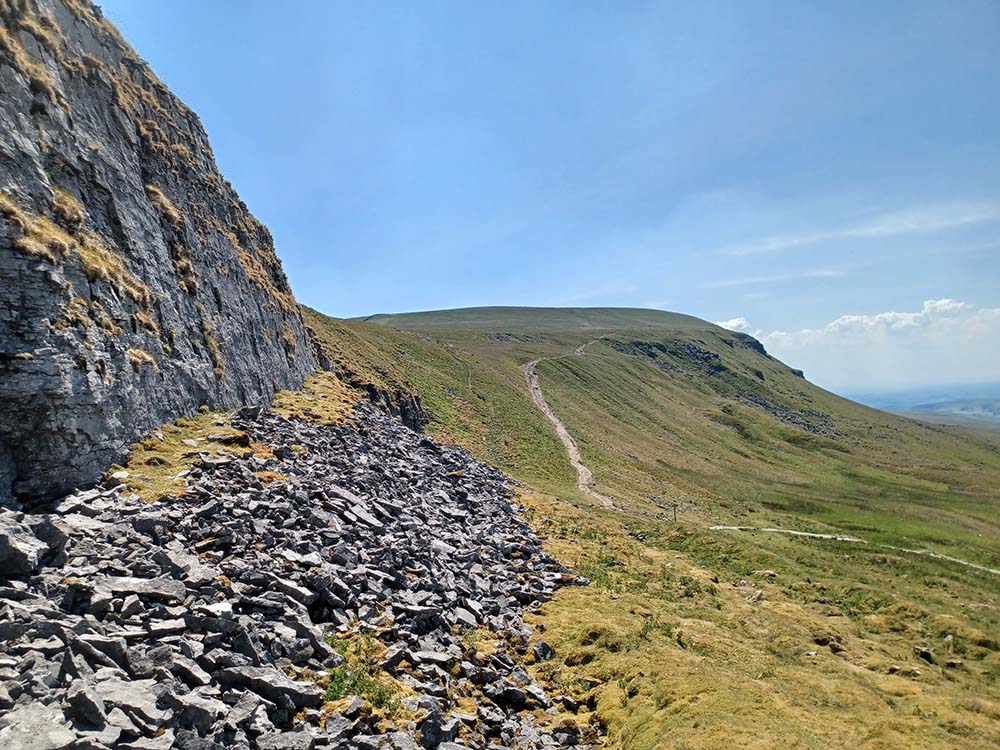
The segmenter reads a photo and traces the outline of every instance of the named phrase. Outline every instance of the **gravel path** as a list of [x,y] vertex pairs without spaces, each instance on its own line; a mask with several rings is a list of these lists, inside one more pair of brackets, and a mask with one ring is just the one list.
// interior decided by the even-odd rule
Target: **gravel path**
[[[758,531],[770,533],[779,533],[797,536],[863,544],[871,544],[866,540],[853,536],[841,534],[832,534],[809,532],[788,529],[722,525],[716,525],[709,528],[713,530],[746,531]],[[1000,575],[1000,570],[947,555],[926,550],[907,548],[886,544],[876,544],[881,548],[948,561],[985,572]]]
[[584,493],[600,501],[606,509],[614,509],[613,500],[591,488],[593,473],[582,461],[578,447],[563,423],[548,404],[542,392],[536,366],[543,361],[563,358],[569,356],[584,356],[587,347],[600,339],[596,338],[576,348],[573,355],[562,355],[558,357],[540,358],[526,363],[523,367],[528,387],[535,404],[554,426],[561,441],[566,449],[570,461],[578,475],[577,487]]

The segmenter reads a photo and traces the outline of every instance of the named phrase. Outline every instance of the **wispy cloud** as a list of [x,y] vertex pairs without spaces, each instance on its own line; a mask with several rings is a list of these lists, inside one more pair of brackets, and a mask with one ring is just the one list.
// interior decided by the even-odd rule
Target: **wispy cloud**
[[725,321],[719,321],[715,322],[715,325],[733,331],[744,332],[751,333],[752,328],[746,317],[738,317]]
[[954,203],[926,206],[921,208],[887,213],[866,221],[839,228],[788,235],[778,235],[756,239],[743,243],[735,243],[719,249],[719,253],[732,256],[747,256],[780,251],[833,240],[881,238],[941,231],[973,225],[1000,221],[1000,203]]
[[843,315],[822,326],[791,331],[757,331],[745,317],[738,317],[716,324],[729,329],[751,333],[763,343],[772,354],[796,367],[802,367],[812,380],[836,387],[921,385],[965,381],[986,381],[1000,379],[1000,308],[983,308],[958,300],[944,298],[925,301],[919,310]]
[[843,271],[832,269],[820,269],[801,272],[765,275],[746,277],[709,282],[704,285],[708,288],[725,288],[773,283],[796,280],[827,278],[836,278],[846,276]]

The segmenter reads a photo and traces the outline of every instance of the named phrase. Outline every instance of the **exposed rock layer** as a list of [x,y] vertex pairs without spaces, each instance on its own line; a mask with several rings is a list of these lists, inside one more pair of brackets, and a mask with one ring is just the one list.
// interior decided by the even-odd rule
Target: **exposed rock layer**
[[0,501],[44,499],[93,480],[143,432],[202,405],[225,407],[268,399],[278,388],[297,387],[314,366],[312,349],[267,229],[257,222],[216,167],[200,120],[168,91],[87,0],[0,0],[0,355]]

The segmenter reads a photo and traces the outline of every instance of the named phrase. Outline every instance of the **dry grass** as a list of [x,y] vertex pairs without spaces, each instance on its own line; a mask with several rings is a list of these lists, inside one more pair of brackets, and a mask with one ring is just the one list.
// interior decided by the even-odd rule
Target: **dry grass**
[[170,147],[172,151],[176,154],[177,158],[185,162],[190,161],[192,157],[191,149],[186,145],[182,143],[172,143]]
[[136,347],[130,347],[127,352],[129,360],[133,368],[136,372],[140,372],[144,365],[149,365],[155,368],[157,366],[155,358],[146,350]]
[[201,323],[204,343],[210,359],[213,365],[213,371],[216,377],[220,379],[224,376],[224,361],[215,334],[215,328],[214,324],[205,311],[203,306],[200,301],[196,301],[195,305],[198,312]]
[[[206,411],[165,424],[141,442],[131,446],[126,465],[129,475],[125,481],[129,488],[151,503],[166,494],[179,494],[184,492],[186,485],[185,475],[193,466],[200,454],[239,453],[249,450],[260,456],[273,456],[268,447],[261,444],[251,443],[247,435],[231,426],[228,416],[222,413]],[[109,474],[114,472],[118,467],[112,467]],[[276,475],[269,481],[273,481],[281,475]]]
[[95,233],[78,229],[84,215],[82,208],[73,196],[61,189],[55,189],[56,198],[53,210],[56,215],[74,224],[78,228],[72,233],[46,217],[26,210],[8,193],[0,191],[0,213],[24,233],[14,241],[15,247],[27,254],[42,258],[55,265],[62,263],[72,250],[77,253],[83,270],[91,281],[103,280],[110,283],[142,306],[147,307],[151,304],[152,296],[147,286],[128,271],[122,258],[106,246],[104,240]]
[[321,372],[307,378],[301,389],[280,391],[275,395],[272,407],[273,411],[287,417],[297,417],[324,424],[344,424],[349,422],[354,406],[362,399],[362,394],[347,386],[332,373]]
[[293,358],[297,350],[297,343],[293,333],[289,326],[285,325],[283,328],[282,334],[286,355],[289,359]]
[[197,277],[186,246],[181,241],[173,241],[170,246],[170,255],[176,278],[181,289],[190,295],[195,295],[197,291]]
[[[921,607],[920,587],[898,586],[896,604],[885,606],[884,614],[860,618],[846,615],[844,610],[795,594],[808,579],[808,569],[781,572],[777,578],[747,573],[750,586],[736,586],[729,571],[701,565],[686,554],[637,540],[617,519],[540,494],[528,493],[521,497],[552,552],[592,579],[591,586],[566,588],[530,618],[557,652],[557,658],[530,668],[554,690],[567,692],[582,702],[580,721],[596,720],[609,729],[609,748],[769,748],[773,747],[944,748],[996,746],[1000,739],[1000,694],[987,688],[997,655],[981,647],[974,658],[965,645],[983,634],[968,633],[962,617],[945,622],[933,632],[953,634],[953,640],[933,639],[934,650],[945,653],[948,643],[962,643],[966,658],[983,661],[956,669],[926,664],[915,657],[912,646],[933,636],[915,618],[934,618]],[[763,590],[763,601],[750,602],[748,595]]]
[[66,305],[62,314],[50,322],[54,330],[61,331],[67,331],[75,327],[86,329],[95,324],[92,315],[92,306],[85,300],[79,297],[72,297]]
[[[42,63],[31,58],[15,34],[5,26],[0,25],[0,50],[4,51],[7,57],[16,69],[20,70],[29,80],[30,85],[33,91],[44,94],[50,101],[68,110],[68,103],[56,87],[54,78],[48,68]],[[16,22],[21,25],[23,18]]]
[[53,222],[45,217],[37,215],[23,209],[10,193],[0,191],[0,211],[8,221],[20,229],[23,234],[15,240],[14,246],[28,254],[45,259],[54,264],[61,261],[75,243],[72,236]]
[[71,232],[77,231],[84,222],[86,217],[82,206],[76,197],[60,186],[53,184],[53,191],[55,198],[53,208],[58,223]]
[[251,281],[267,293],[285,311],[298,314],[298,308],[290,289],[281,272],[281,266],[266,230],[240,205],[234,208],[234,216],[242,217],[243,226],[238,227],[245,237],[258,236],[262,239],[256,248],[248,248],[231,228],[217,218],[212,221],[211,225],[235,250],[240,264]]
[[151,204],[159,210],[164,219],[175,228],[182,226],[183,221],[183,217],[181,213],[170,199],[156,186],[151,184],[146,184],[145,190]]

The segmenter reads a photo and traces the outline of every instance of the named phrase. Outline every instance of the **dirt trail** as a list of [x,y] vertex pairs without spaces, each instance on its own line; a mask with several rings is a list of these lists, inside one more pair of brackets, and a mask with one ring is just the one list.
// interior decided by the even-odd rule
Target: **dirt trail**
[[580,490],[601,502],[605,508],[614,509],[614,504],[611,499],[591,488],[593,477],[592,471],[582,462],[577,444],[545,399],[541,389],[539,376],[535,365],[545,360],[560,359],[570,356],[584,356],[586,348],[600,339],[599,337],[577,347],[572,355],[541,358],[526,363],[523,368],[530,393],[535,404],[554,426],[561,441],[566,449],[570,461],[578,475],[577,485]]
[[[778,528],[766,528],[742,526],[715,525],[709,528],[713,530],[748,531],[759,531],[769,533],[776,533],[862,544],[871,544],[866,540],[851,535],[817,533]],[[993,574],[1000,575],[1000,570],[947,555],[926,550],[905,548],[887,544],[876,544],[875,546],[885,549],[944,560]]]

